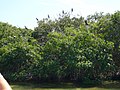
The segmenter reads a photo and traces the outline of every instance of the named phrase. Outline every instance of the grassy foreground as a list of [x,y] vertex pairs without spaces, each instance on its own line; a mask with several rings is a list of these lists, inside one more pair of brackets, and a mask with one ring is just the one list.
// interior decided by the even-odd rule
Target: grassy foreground
[[87,87],[89,86],[77,85],[76,85],[72,83],[56,83],[58,84],[54,83],[46,83],[38,84],[24,83],[15,83],[11,84],[11,86],[13,89],[14,90],[120,90],[120,82],[115,81],[113,82],[114,81],[109,82],[108,81],[104,82],[102,85]]

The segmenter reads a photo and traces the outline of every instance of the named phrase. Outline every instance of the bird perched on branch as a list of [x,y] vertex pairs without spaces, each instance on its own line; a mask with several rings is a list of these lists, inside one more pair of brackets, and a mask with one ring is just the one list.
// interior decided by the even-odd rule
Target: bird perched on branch
[[36,19],[38,21],[39,21],[37,17]]
[[71,12],[73,12],[73,8],[71,8]]
[[85,25],[89,25],[86,19],[85,21]]
[[64,15],[64,10],[62,12]]
[[25,26],[24,25],[25,29],[27,29],[27,30],[29,29]]
[[50,18],[49,14],[48,13],[48,18]]

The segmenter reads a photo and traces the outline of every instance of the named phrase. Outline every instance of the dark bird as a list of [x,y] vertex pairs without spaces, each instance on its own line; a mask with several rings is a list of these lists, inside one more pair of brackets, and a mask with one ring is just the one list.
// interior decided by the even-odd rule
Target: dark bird
[[49,14],[48,17],[49,18],[50,18]]
[[38,21],[39,21],[37,17],[36,19]]
[[72,7],[71,12],[73,12],[73,8]]
[[85,21],[85,25],[88,25],[88,23],[86,19]]
[[58,15],[61,16],[61,14]]
[[24,25],[25,29],[27,29],[27,30],[29,29],[25,26]]
[[62,12],[64,15],[64,10]]

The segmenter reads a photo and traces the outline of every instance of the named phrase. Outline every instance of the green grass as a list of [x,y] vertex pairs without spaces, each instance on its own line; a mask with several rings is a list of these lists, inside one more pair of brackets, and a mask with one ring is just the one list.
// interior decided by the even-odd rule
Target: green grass
[[45,83],[39,84],[25,83],[17,83],[11,84],[11,86],[13,89],[14,90],[120,90],[120,82],[115,81],[113,82],[109,82],[111,81],[107,82],[109,81],[105,82],[101,85],[96,86],[92,86],[90,87],[83,85],[85,86],[81,85],[76,84],[78,85],[76,85],[72,83]]

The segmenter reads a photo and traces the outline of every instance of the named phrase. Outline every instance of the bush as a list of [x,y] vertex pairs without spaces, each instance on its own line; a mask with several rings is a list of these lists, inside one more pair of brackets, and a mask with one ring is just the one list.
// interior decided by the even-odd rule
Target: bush
[[[99,38],[93,34],[85,31],[80,30],[76,30],[72,28],[66,28],[65,33],[56,32],[48,34],[49,40],[46,44],[45,44],[42,57],[43,57],[43,61],[46,66],[50,66],[48,68],[44,69],[47,73],[46,74],[46,78],[50,76],[50,72],[52,76],[56,76],[56,74],[58,78],[62,80],[62,79],[73,80],[80,80],[84,81],[86,78],[95,80],[100,79],[106,77],[105,73],[108,72],[109,74],[112,68],[113,68],[114,64],[112,60],[111,51],[112,51],[113,43],[109,42],[105,42],[105,41]],[[55,64],[52,64],[53,63]],[[54,67],[56,68],[53,68]]]

